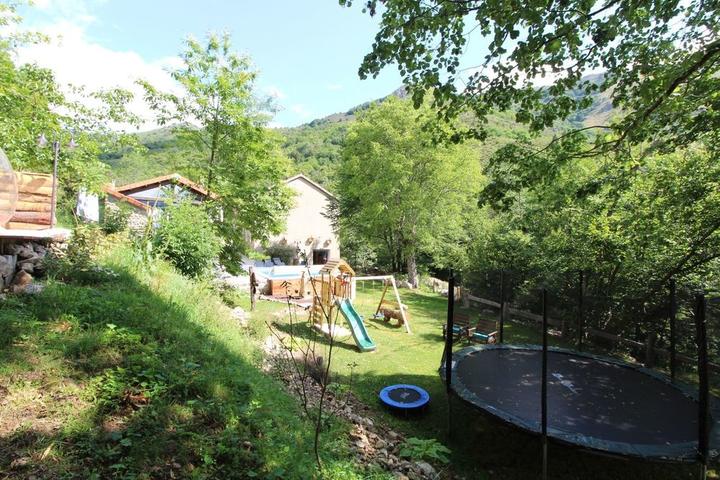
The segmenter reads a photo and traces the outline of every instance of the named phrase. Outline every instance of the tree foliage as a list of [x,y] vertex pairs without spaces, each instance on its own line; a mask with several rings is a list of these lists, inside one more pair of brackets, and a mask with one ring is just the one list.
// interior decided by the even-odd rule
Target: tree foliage
[[288,161],[279,150],[279,138],[266,129],[267,117],[260,102],[254,94],[255,75],[249,58],[233,52],[229,35],[211,35],[205,44],[191,38],[186,41],[186,47],[181,56],[184,65],[172,72],[172,77],[182,86],[182,93],[160,92],[147,82],[141,82],[146,89],[146,99],[158,115],[159,123],[170,125],[181,140],[193,147],[197,153],[196,163],[187,166],[187,170],[195,172],[194,178],[201,181],[208,190],[217,195],[216,202],[224,217],[216,226],[225,239],[224,259],[229,263],[247,250],[246,233],[261,241],[281,230],[290,204],[290,194],[283,182],[288,172]]
[[479,189],[480,165],[478,159],[463,146],[434,146],[430,134],[422,128],[434,113],[425,106],[418,113],[408,101],[391,98],[364,111],[349,129],[339,170],[338,191],[340,196],[339,219],[341,231],[354,233],[358,243],[365,242],[391,260],[391,267],[398,270],[404,262],[411,282],[417,282],[417,259],[422,255],[429,256],[433,265],[444,266],[458,260],[467,235],[468,214],[474,210]]
[[[107,179],[107,168],[98,158],[101,151],[111,148],[130,147],[134,144],[123,130],[110,128],[122,124],[131,126],[139,120],[126,108],[133,96],[123,89],[112,89],[101,91],[89,91],[81,86],[72,86],[62,90],[50,70],[32,64],[16,65],[12,58],[13,49],[19,44],[29,41],[46,41],[42,37],[30,34],[19,34],[8,37],[0,37],[0,146],[7,154],[15,169],[43,172],[52,172],[52,149],[38,147],[37,138],[43,133],[49,140],[57,140],[65,146],[72,137],[78,146],[73,152],[62,148],[58,170],[60,186],[70,192],[76,192],[82,187],[98,192]],[[12,5],[0,4],[0,26],[20,22]]]
[[[516,118],[538,132],[590,104],[589,92],[604,91],[623,115],[603,127],[595,142],[585,153],[596,154],[626,143],[635,144],[652,141],[668,149],[689,144],[717,130],[720,119],[717,97],[720,92],[720,49],[718,4],[699,1],[656,0],[638,1],[625,0],[525,2],[502,0],[418,1],[408,0],[368,0],[362,2],[369,15],[382,15],[371,53],[367,54],[359,70],[360,77],[375,76],[387,65],[396,64],[418,107],[430,92],[442,118],[453,118],[467,110],[473,112],[481,122],[462,133],[484,138],[486,129],[485,119],[492,111],[514,109]],[[467,59],[464,55],[472,41],[488,45],[478,58]],[[602,70],[605,78],[599,83],[587,80],[583,75]],[[538,80],[550,81],[550,87],[537,88]],[[353,0],[340,0],[340,5],[351,5]]]

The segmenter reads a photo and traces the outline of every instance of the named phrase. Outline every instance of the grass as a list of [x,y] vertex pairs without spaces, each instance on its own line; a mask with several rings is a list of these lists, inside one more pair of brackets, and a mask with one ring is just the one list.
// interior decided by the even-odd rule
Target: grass
[[[352,389],[370,408],[370,415],[409,436],[438,439],[453,450],[451,465],[444,470],[447,475],[457,474],[472,478],[526,479],[538,477],[540,464],[540,439],[502,426],[466,407],[457,400],[448,401],[438,373],[443,347],[441,331],[446,314],[446,299],[430,292],[401,290],[402,301],[408,305],[411,313],[412,336],[403,327],[371,319],[381,295],[380,287],[359,287],[355,307],[366,320],[367,331],[377,345],[377,351],[370,353],[358,353],[351,337],[337,343],[333,353],[332,366],[333,380],[352,384]],[[601,457],[550,445],[550,477],[556,479],[573,479],[578,478],[610,479],[627,478],[659,480],[663,479],[696,478],[694,467],[661,465]],[[377,396],[382,387],[395,383],[409,383],[421,386],[430,393],[432,400],[429,410],[420,418],[406,418],[392,415],[379,404]],[[508,343],[540,343],[540,331],[533,326],[511,323],[505,326],[505,338]],[[287,310],[285,305],[261,302],[259,307],[266,312]],[[453,436],[448,438],[448,408],[454,413]],[[550,345],[568,347],[567,342],[559,337],[550,337]],[[309,327],[304,326],[299,333],[311,335]],[[300,312],[297,318],[305,319]]]
[[[0,478],[290,478],[388,478],[383,473],[363,471],[347,452],[347,424],[331,422],[321,439],[325,471],[319,475],[312,456],[312,426],[302,417],[300,405],[276,381],[259,370],[261,345],[269,334],[265,322],[276,322],[279,329],[287,328],[287,306],[277,303],[259,302],[248,329],[240,329],[229,314],[228,304],[249,308],[248,296],[237,292],[220,297],[207,285],[184,278],[163,262],[140,263],[128,247],[110,248],[101,261],[117,275],[80,276],[74,283],[50,282],[42,295],[7,298],[0,307]],[[438,440],[452,449],[451,466],[442,470],[445,477],[521,479],[538,477],[540,458],[539,439],[502,427],[456,401],[448,402],[437,372],[442,352],[441,328],[447,300],[433,293],[401,291],[403,302],[410,306],[412,336],[396,325],[368,319],[367,328],[378,347],[376,353],[357,353],[351,338],[338,343],[332,362],[332,378],[351,387],[370,409],[363,414],[390,425],[407,436]],[[550,477],[556,479],[594,478],[599,479],[633,478],[658,480],[695,477],[690,469],[602,458],[550,446]],[[415,383],[430,391],[433,401],[422,417],[407,418],[391,415],[376,401],[379,390],[390,383]],[[382,291],[367,285],[359,290],[356,308],[367,319],[373,314]],[[538,329],[511,323],[506,328],[507,342],[538,343]],[[448,408],[453,411],[453,437],[448,436]],[[310,335],[310,328],[303,323],[298,332]],[[562,338],[552,337],[552,344],[563,345]]]
[[[26,479],[35,478],[319,478],[312,453],[312,426],[301,417],[299,404],[274,380],[259,370],[260,354],[256,344],[229,315],[229,310],[208,286],[184,278],[163,262],[139,263],[127,247],[111,248],[101,263],[116,272],[86,284],[50,282],[40,295],[4,299],[0,316],[0,478]],[[326,466],[325,478],[365,478],[348,458],[345,424],[335,422],[328,426],[321,449]]]

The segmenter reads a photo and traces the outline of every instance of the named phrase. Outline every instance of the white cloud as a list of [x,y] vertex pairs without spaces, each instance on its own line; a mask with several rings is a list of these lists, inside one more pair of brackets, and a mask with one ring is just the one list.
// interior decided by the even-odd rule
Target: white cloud
[[268,86],[263,88],[264,93],[275,100],[282,100],[288,97],[280,88],[273,85]]
[[312,116],[312,112],[311,111],[307,109],[307,107],[302,104],[295,104],[290,107],[291,111],[299,116],[304,119],[308,118]]
[[[169,57],[148,62],[134,51],[119,51],[106,48],[88,39],[82,26],[66,20],[61,20],[39,30],[53,38],[51,43],[25,46],[17,50],[17,59],[19,63],[36,63],[53,71],[59,84],[64,86],[68,84],[83,86],[92,91],[119,87],[130,91],[135,95],[135,99],[130,106],[131,110],[145,120],[144,129],[156,128],[152,113],[142,99],[142,89],[134,83],[139,79],[146,80],[161,91],[179,92],[179,87],[165,70],[179,65],[180,59],[176,57]],[[51,4],[60,0],[42,0]]]

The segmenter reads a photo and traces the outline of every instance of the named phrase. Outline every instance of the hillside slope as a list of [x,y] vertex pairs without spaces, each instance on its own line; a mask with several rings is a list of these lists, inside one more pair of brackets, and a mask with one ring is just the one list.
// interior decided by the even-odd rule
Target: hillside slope
[[[302,417],[300,405],[282,389],[281,385],[258,369],[260,353],[252,339],[230,315],[230,311],[208,287],[183,277],[163,262],[140,263],[131,248],[109,245],[102,266],[115,272],[86,284],[74,280],[66,283],[52,282],[39,294],[7,297],[0,308],[0,465],[0,478],[26,479],[39,478],[313,478],[316,474],[313,452],[313,426]],[[328,467],[340,462],[349,478],[357,479],[343,449],[344,427],[333,423],[322,452]]]
[[[364,103],[346,111],[333,114],[297,127],[277,129],[278,133],[283,137],[282,146],[285,153],[291,160],[297,173],[304,173],[325,186],[332,187],[335,167],[339,159],[344,137],[350,124],[354,121],[357,113],[367,108],[376,101],[382,101],[385,97],[374,101]],[[198,152],[187,146],[181,145],[168,128],[137,134],[138,143],[145,147],[132,152],[118,152],[105,154],[102,159],[111,169],[113,180],[121,184],[171,172],[178,172],[194,179],[202,177],[193,168],[199,159]],[[513,112],[503,112],[488,116],[488,139],[477,147],[479,158],[485,158],[502,145],[514,139],[519,134],[527,131],[526,127],[515,122]],[[616,112],[606,94],[593,96],[594,102],[591,107],[576,114],[554,129],[548,131],[540,137],[550,137],[558,131],[572,127],[605,124]],[[388,95],[404,98],[408,95],[402,87]],[[603,77],[595,76],[593,80],[598,81]]]

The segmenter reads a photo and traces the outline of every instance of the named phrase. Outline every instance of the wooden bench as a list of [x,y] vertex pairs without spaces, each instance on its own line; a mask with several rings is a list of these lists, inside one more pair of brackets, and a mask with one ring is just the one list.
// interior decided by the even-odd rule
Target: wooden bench
[[496,321],[479,318],[475,328],[470,331],[469,339],[472,341],[492,344],[497,343],[497,335],[498,337],[497,325]]
[[[472,328],[471,325],[471,320],[468,314],[456,312],[453,316],[453,339],[456,340],[469,337]],[[443,323],[443,338],[446,338],[447,330],[447,325]]]

